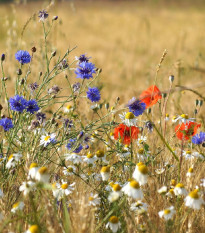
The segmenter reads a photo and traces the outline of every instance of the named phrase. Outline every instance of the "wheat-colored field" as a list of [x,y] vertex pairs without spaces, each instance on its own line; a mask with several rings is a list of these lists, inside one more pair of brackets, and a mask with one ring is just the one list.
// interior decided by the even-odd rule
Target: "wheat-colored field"
[[[49,18],[45,22],[46,29],[50,28],[52,16],[58,16],[58,20],[54,21],[47,42],[47,50],[49,55],[56,50],[56,55],[52,60],[50,68],[57,63],[58,57],[64,55],[67,50],[76,47],[68,57],[69,65],[75,60],[75,56],[86,53],[97,67],[102,69],[100,76],[94,84],[101,89],[102,103],[111,103],[107,111],[104,107],[99,115],[92,113],[86,100],[72,97],[75,112],[66,114],[62,112],[51,115],[62,105],[61,99],[70,94],[70,88],[65,78],[66,73],[71,84],[76,82],[75,74],[68,70],[63,71],[52,81],[49,87],[55,84],[59,85],[61,98],[50,101],[48,93],[37,96],[39,103],[47,114],[46,130],[58,134],[58,144],[50,149],[42,148],[39,144],[41,135],[36,136],[28,127],[33,118],[23,118],[13,112],[12,118],[16,122],[14,133],[10,135],[0,130],[1,153],[8,157],[9,153],[17,153],[16,145],[11,143],[12,139],[19,147],[23,155],[23,162],[11,170],[1,167],[1,183],[0,187],[4,192],[5,197],[1,201],[0,213],[2,212],[5,218],[0,224],[0,232],[23,232],[35,223],[39,226],[40,231],[26,231],[30,233],[45,232],[58,233],[62,232],[77,233],[112,232],[104,227],[111,215],[118,215],[121,222],[121,228],[118,233],[136,233],[140,232],[157,233],[200,233],[204,232],[205,215],[204,206],[199,210],[192,210],[184,205],[184,197],[160,195],[157,190],[165,185],[170,189],[177,184],[171,184],[172,179],[184,184],[189,192],[201,184],[205,169],[203,156],[205,147],[192,144],[190,140],[186,142],[180,141],[175,135],[174,129],[176,124],[170,120],[175,115],[187,114],[191,117],[196,117],[196,121],[202,125],[199,131],[204,131],[205,125],[204,115],[205,111],[204,105],[196,106],[196,99],[205,101],[205,1],[190,1],[104,1],[93,1],[29,1],[25,4],[0,4],[0,54],[5,53],[4,71],[7,78],[6,83],[9,97],[13,97],[17,78],[16,70],[20,67],[15,58],[15,53],[19,50],[28,50],[31,54],[31,48],[35,46],[37,50],[34,54],[31,64],[23,66],[23,73],[22,77],[26,77],[27,66],[29,71],[26,85],[37,81],[41,71],[46,81],[46,72],[45,45],[42,22],[39,22],[38,11],[44,9],[48,10]],[[65,144],[72,135],[63,131],[61,119],[68,116],[75,122],[76,127],[72,134],[79,139],[79,133],[90,124],[89,133],[96,133],[100,138],[93,137],[90,149],[94,155],[98,149],[105,150],[108,155],[111,175],[110,181],[119,182],[121,186],[131,177],[134,169],[133,165],[140,161],[138,153],[140,148],[145,148],[147,143],[151,159],[145,162],[149,169],[148,183],[143,187],[145,200],[149,207],[147,212],[139,215],[130,211],[131,200],[123,196],[113,203],[108,203],[108,182],[102,182],[98,180],[103,162],[97,163],[96,168],[78,165],[69,163],[76,169],[71,176],[66,177],[61,170],[66,167],[63,158],[65,150]],[[140,128],[144,127],[144,131],[140,130],[140,136],[148,136],[148,142],[136,142],[129,147],[131,154],[131,164],[124,161],[122,168],[118,163],[119,149],[123,153],[124,148],[120,140],[110,140],[116,122],[120,123],[120,118],[114,110],[124,108],[129,100],[134,96],[138,98],[141,92],[153,84],[157,85],[163,94],[168,94],[168,98],[164,97],[160,103],[153,107],[150,116],[147,112],[142,116],[138,116]],[[25,197],[19,190],[20,185],[26,180],[31,162],[36,162],[41,166],[47,166],[50,170],[50,183],[58,182],[62,179],[67,179],[69,184],[76,181],[75,191],[70,196],[59,199],[58,204],[51,193],[58,188],[36,182],[36,190]],[[157,212],[174,205],[177,213],[173,221],[162,221]],[[23,200],[25,205],[24,212],[17,215],[11,213],[12,205],[19,200]],[[97,192],[101,198],[100,208],[88,206],[88,202],[92,201],[91,194]],[[156,124],[156,131],[150,134],[144,126],[144,122],[151,119]],[[203,157],[185,160],[186,151],[197,152]],[[9,111],[3,93],[0,100],[4,108],[1,113],[7,116]],[[190,179],[185,176],[189,168],[194,168],[194,174]],[[169,80],[169,75],[175,75],[173,86]],[[200,187],[200,196],[204,195],[204,187]],[[176,161],[172,154],[176,154],[181,161]],[[170,117],[166,124],[165,117],[166,112]],[[19,89],[24,93],[25,89],[19,85]],[[108,112],[108,118],[101,117]],[[92,121],[96,123],[96,128],[91,123]],[[32,97],[27,92],[26,97]],[[109,108],[115,104],[115,109]],[[81,155],[87,153],[85,149]],[[117,97],[121,98],[117,103]]]

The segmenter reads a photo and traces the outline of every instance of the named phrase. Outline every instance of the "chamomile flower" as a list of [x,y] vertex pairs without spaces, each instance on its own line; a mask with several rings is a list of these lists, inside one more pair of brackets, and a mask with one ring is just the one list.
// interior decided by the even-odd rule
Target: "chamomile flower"
[[13,204],[11,211],[13,213],[15,213],[20,210],[23,210],[24,206],[24,203],[20,201],[21,202],[15,202],[17,203]]
[[121,117],[122,123],[123,123],[127,126],[136,126],[137,120],[137,119],[133,113],[131,112],[124,112],[121,114],[119,114],[120,119]]
[[147,141],[147,137],[145,136],[140,136],[137,140],[137,145],[139,146],[146,142]]
[[175,196],[174,189],[173,188],[169,190],[166,194],[167,197],[172,198]]
[[186,176],[190,178],[193,174],[193,168],[191,168],[193,167],[189,168],[187,174],[186,172]]
[[94,194],[91,193],[90,197],[89,195],[89,204],[87,205],[92,206],[96,206],[100,204],[101,200],[99,196],[97,195],[99,194]]
[[39,233],[40,232],[39,229],[38,225],[31,225],[27,231],[24,233]]
[[16,154],[11,154],[8,159],[8,161],[6,165],[6,168],[10,169],[11,167],[15,167],[17,163],[21,160],[22,154],[18,153],[14,153]]
[[143,199],[143,194],[140,188],[140,186],[138,182],[134,180],[130,181],[122,188],[122,190],[123,192],[130,197],[132,197],[134,199],[141,199],[139,200]]
[[119,199],[119,198],[122,194],[121,189],[123,188],[117,183],[115,184],[110,185],[112,186],[112,192],[109,194],[108,199],[110,203],[111,201],[111,203]]
[[86,156],[83,156],[83,161],[88,164],[90,165],[94,165],[94,164],[97,159],[94,155],[95,154],[93,154],[89,152],[89,154],[88,152]]
[[96,150],[95,156],[96,160],[99,160],[105,163],[109,163],[108,162],[106,159],[106,155],[104,151],[102,150],[98,150],[97,152]]
[[28,177],[29,177],[33,179],[35,179],[37,172],[39,168],[37,163],[31,163],[30,168],[29,166],[29,170]]
[[118,217],[114,216],[111,216],[108,223],[106,224],[106,228],[110,228],[110,230],[114,233],[116,233],[120,227],[121,226],[121,222],[120,224]]
[[64,108],[64,113],[69,113],[73,111],[73,106],[72,106],[68,104],[68,106],[67,104]]
[[131,204],[130,209],[138,214],[142,214],[147,212],[148,208],[148,205],[140,200],[138,200],[138,201]]
[[173,206],[172,206],[168,208],[159,212],[158,215],[159,213],[160,218],[164,218],[166,221],[172,218],[176,211],[175,210]]
[[183,151],[182,154],[185,158],[186,160],[190,159],[194,159],[194,157],[191,151]]
[[119,153],[116,155],[119,156],[120,159],[127,159],[131,154],[129,150],[125,149],[124,149]]
[[73,163],[74,164],[80,164],[82,161],[82,157],[79,155],[75,153],[70,153],[72,154],[67,154],[65,155],[66,159],[65,157],[66,161],[69,161]]
[[199,195],[199,190],[197,189],[193,190],[195,191],[190,192],[188,196],[185,199],[185,206],[189,207],[193,209],[199,210],[204,203],[205,205],[205,203],[201,197]]
[[159,190],[158,188],[158,193],[161,194],[165,194],[167,191],[167,186],[162,186]]
[[66,166],[68,167],[64,167],[63,170],[63,174],[67,176],[74,175],[72,174],[76,171],[76,167],[72,166]]
[[145,161],[150,155],[150,151],[147,151],[145,152],[144,148],[140,148],[137,152],[137,155],[136,155],[139,160],[141,161]]
[[201,179],[201,184],[200,185],[205,188],[205,179]]
[[62,180],[61,179],[62,184],[61,185],[59,184],[56,185],[59,189],[60,190],[59,197],[58,199],[64,197],[62,196],[67,196],[71,194],[73,192],[75,184],[75,182],[69,185],[66,181]]
[[103,166],[101,169],[100,173],[102,177],[102,179],[103,181],[107,181],[109,179],[110,173],[110,166]]
[[47,167],[40,167],[37,172],[36,175],[35,179],[40,182],[46,183],[50,183],[49,182],[50,175],[49,175]]
[[148,169],[146,165],[143,163],[141,162],[137,164],[135,170],[133,174],[133,178],[139,182],[141,186],[142,185],[143,185],[147,183],[148,173]]
[[35,183],[31,181],[27,181],[29,182],[23,182],[21,186],[19,187],[19,191],[23,192],[23,195],[26,196],[29,192],[33,190],[34,188]]
[[185,189],[183,184],[181,183],[179,183],[175,186],[174,190],[173,190],[176,196],[186,196],[187,194],[187,190]]
[[169,114],[166,114],[165,117],[165,121],[169,121],[170,119]]
[[49,134],[43,135],[41,136],[40,145],[44,145],[42,146],[46,147],[50,144],[52,143],[53,145],[56,141],[55,137],[56,137],[55,133],[51,133],[53,134]]
[[184,114],[180,115],[172,119],[173,122],[175,122],[179,121],[179,123],[183,123],[186,124],[188,122],[193,122],[197,119],[193,118],[189,118],[188,115],[189,114]]

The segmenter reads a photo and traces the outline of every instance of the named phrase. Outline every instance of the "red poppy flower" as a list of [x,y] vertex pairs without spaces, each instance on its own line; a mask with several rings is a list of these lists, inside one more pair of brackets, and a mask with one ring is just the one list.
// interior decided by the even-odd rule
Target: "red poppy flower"
[[138,138],[139,128],[134,126],[130,127],[127,126],[123,124],[120,124],[119,126],[114,129],[114,136],[115,140],[119,139],[119,136],[122,140],[122,143],[125,144],[130,144],[130,143],[132,139],[136,139]]
[[189,140],[191,136],[193,136],[197,133],[197,129],[202,125],[195,122],[188,122],[186,123],[182,123],[176,126],[175,128],[176,136],[181,140]]
[[147,90],[143,91],[141,95],[140,96],[140,100],[146,104],[146,108],[150,107],[157,103],[160,98],[161,100],[162,96],[160,90],[158,89],[156,85],[151,85],[153,86],[150,86]]

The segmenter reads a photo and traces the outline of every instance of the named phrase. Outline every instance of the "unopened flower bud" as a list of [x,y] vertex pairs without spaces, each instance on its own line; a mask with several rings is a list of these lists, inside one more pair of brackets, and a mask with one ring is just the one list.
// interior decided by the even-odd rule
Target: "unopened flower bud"
[[21,75],[22,74],[22,70],[20,69],[17,70],[17,75]]
[[202,106],[203,104],[203,100],[199,100],[199,106]]
[[198,112],[198,110],[196,108],[194,111],[194,114],[197,114]]
[[3,108],[3,107],[0,103],[0,112]]
[[99,104],[99,109],[102,109],[103,104]]
[[195,105],[198,106],[199,102],[198,98],[197,100],[196,98]]
[[36,47],[32,47],[31,51],[33,52],[31,53],[35,53],[36,51]]
[[174,77],[175,76],[171,75],[169,77],[170,82],[173,82],[174,81]]
[[53,19],[53,21],[58,19],[58,16],[53,16],[52,21]]
[[42,76],[42,72],[39,72],[39,76],[41,77]]
[[109,107],[109,103],[106,103],[105,106],[105,107],[108,111]]
[[22,79],[20,81],[20,85],[23,85],[25,81],[26,80]]
[[51,55],[53,58],[56,54],[56,51],[55,51],[51,53]]
[[5,54],[2,54],[1,57],[1,61],[4,61],[5,59]]
[[116,100],[118,103],[120,99],[120,97],[117,97]]
[[162,93],[162,97],[165,98],[167,97],[167,93]]
[[147,111],[148,114],[152,113],[151,112],[151,108],[148,108]]
[[8,77],[4,77],[3,76],[2,81],[7,81],[8,79]]

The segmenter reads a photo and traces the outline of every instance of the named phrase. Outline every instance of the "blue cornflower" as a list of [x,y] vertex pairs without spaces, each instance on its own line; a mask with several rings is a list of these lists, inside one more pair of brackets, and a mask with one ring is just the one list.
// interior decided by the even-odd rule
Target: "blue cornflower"
[[27,100],[26,100],[21,96],[18,95],[14,96],[15,97],[9,99],[10,106],[11,110],[19,112],[23,112],[23,110],[27,108]]
[[46,17],[47,19],[49,15],[46,10],[41,10],[43,11],[39,11],[39,13],[38,17],[40,18],[39,21],[45,21]]
[[20,51],[16,52],[15,56],[16,60],[18,60],[22,65],[30,62],[31,61],[31,57],[28,51],[18,50]]
[[195,136],[192,137],[192,143],[197,144],[198,144],[198,145],[203,143],[204,141],[205,143],[205,132],[200,132],[200,133],[195,135]]
[[39,108],[37,103],[36,100],[30,100],[28,101],[27,102],[27,107],[26,108],[27,112],[31,112],[29,113],[33,114],[39,110],[41,108]]
[[13,128],[13,124],[11,119],[7,118],[2,118],[0,121],[0,126],[2,126],[4,130],[5,131],[9,131],[9,129]]
[[92,87],[94,88],[88,88],[89,90],[87,92],[87,98],[93,102],[98,102],[101,98],[99,89],[96,87]]
[[76,79],[77,78],[86,79],[89,79],[93,77],[93,73],[96,73],[96,68],[94,64],[90,62],[84,62],[80,63],[78,68],[77,68],[75,72],[77,75]]
[[79,61],[79,63],[85,62],[88,62],[91,57],[88,57],[84,54],[80,55],[79,57],[75,57],[77,58],[75,59]]
[[131,112],[136,116],[142,115],[146,108],[146,104],[142,102],[139,100],[137,100],[134,96],[128,103],[129,111]]
[[79,153],[83,148],[84,147],[80,144],[78,145],[77,143],[76,145],[77,139],[70,139],[68,144],[66,146],[67,149],[72,150],[73,150],[74,153]]

